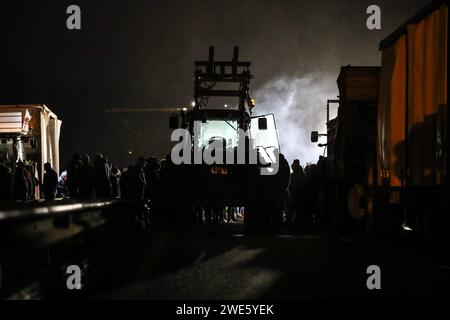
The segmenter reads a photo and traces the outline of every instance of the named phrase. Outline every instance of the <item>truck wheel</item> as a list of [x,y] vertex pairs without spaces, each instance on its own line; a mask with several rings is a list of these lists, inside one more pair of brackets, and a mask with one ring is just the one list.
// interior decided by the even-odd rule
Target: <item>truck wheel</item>
[[366,192],[365,188],[361,185],[357,184],[354,184],[349,190],[347,194],[347,204],[348,210],[350,214],[354,219],[358,221],[362,221],[366,215],[366,209],[361,207],[361,199],[364,195],[365,197]]

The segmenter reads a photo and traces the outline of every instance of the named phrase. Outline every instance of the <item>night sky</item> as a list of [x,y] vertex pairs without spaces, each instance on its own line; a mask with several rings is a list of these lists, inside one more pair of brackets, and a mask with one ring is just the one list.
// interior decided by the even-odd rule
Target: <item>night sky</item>
[[[189,105],[193,95],[193,60],[207,59],[208,45],[215,45],[217,58],[230,60],[234,45],[240,45],[240,59],[252,61],[252,73],[256,76],[250,87],[257,101],[256,112],[274,112],[277,118],[282,148],[290,162],[297,156],[302,162],[315,161],[322,150],[309,143],[309,132],[314,129],[322,129],[325,121],[325,100],[337,96],[336,78],[342,65],[380,65],[379,42],[430,1],[426,0],[329,1],[293,0],[280,1],[208,0],[165,1],[2,1],[0,13],[0,37],[2,45],[0,64],[0,104],[45,103],[63,120],[61,143],[62,169],[74,152],[102,153],[116,163],[124,165],[139,155],[163,157],[170,149],[168,114],[163,112],[113,115],[107,114],[103,111],[112,108],[161,108]],[[82,30],[72,32],[66,28],[66,8],[71,4],[80,5],[82,13]],[[382,30],[374,31],[366,29],[366,8],[372,4],[380,5],[382,12]],[[134,150],[133,156],[128,155],[128,150]]]

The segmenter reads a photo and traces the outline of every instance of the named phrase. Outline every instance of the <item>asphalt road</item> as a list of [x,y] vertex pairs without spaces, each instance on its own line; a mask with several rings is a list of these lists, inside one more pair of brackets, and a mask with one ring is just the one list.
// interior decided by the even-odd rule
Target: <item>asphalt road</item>
[[[88,291],[87,298],[114,299],[175,299],[179,300],[194,299],[323,299],[367,299],[439,298],[450,297],[450,268],[445,259],[447,254],[436,249],[432,250],[409,240],[384,241],[372,240],[362,236],[350,236],[313,228],[301,230],[284,230],[281,234],[261,235],[244,235],[242,224],[234,223],[191,228],[182,232],[145,231],[123,257],[104,273],[101,281]],[[366,283],[368,278],[367,269],[369,265],[378,265],[381,271],[381,290],[368,290]]]

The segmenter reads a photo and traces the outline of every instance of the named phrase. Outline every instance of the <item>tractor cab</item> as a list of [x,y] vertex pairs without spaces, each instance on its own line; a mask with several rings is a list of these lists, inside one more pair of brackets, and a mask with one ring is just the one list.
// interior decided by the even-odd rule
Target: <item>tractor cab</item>
[[[241,144],[246,144],[246,148],[250,147],[259,153],[263,162],[271,163],[278,161],[279,145],[277,130],[274,115],[270,114],[256,116],[252,115],[255,104],[255,100],[250,97],[249,90],[249,83],[253,76],[249,70],[250,62],[242,62],[238,60],[239,47],[234,48],[234,55],[231,62],[214,61],[214,48],[210,47],[208,61],[195,61],[195,84],[193,109],[189,111],[185,108],[178,114],[170,116],[170,129],[184,128],[188,130],[192,140],[192,148],[208,148],[212,145],[222,145],[224,150],[236,148]],[[238,98],[238,103],[233,109],[232,105],[217,108],[211,107],[210,99],[217,98],[228,98],[233,97]],[[234,84],[238,90],[229,90]],[[244,132],[244,136],[240,135],[239,131]]]
[[[208,208],[245,207],[244,224],[247,231],[267,230],[269,219],[263,208],[271,207],[275,200],[271,191],[273,184],[273,176],[278,172],[279,148],[277,129],[273,113],[259,116],[252,115],[255,104],[249,93],[249,84],[253,76],[249,70],[250,62],[238,61],[239,48],[235,47],[232,61],[215,61],[214,56],[214,48],[210,47],[208,61],[195,61],[194,92],[194,102],[191,109],[183,108],[180,113],[170,117],[170,129],[185,129],[175,133],[176,138],[171,141],[180,141],[171,155],[176,155],[177,161],[172,162],[186,164],[173,167],[173,175],[183,181],[184,209],[187,213],[194,208]],[[237,98],[237,102],[217,103],[217,100]]]

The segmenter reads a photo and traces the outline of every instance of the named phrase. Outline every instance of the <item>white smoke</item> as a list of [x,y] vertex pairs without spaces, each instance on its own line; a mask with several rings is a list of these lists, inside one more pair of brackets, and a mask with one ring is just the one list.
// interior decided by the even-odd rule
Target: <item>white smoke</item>
[[[336,82],[329,77],[308,76],[300,78],[289,76],[280,76],[270,81],[260,88],[255,91],[256,105],[255,110],[257,114],[274,113],[277,124],[281,150],[290,164],[295,159],[300,159],[301,164],[310,163],[316,163],[319,157],[325,151],[316,144],[310,142],[310,137],[311,131],[317,130],[321,133],[326,133],[326,105],[327,99],[335,99],[337,95],[337,89]],[[331,120],[335,115],[337,110],[331,109]],[[326,143],[326,138],[322,137],[319,142]]]

